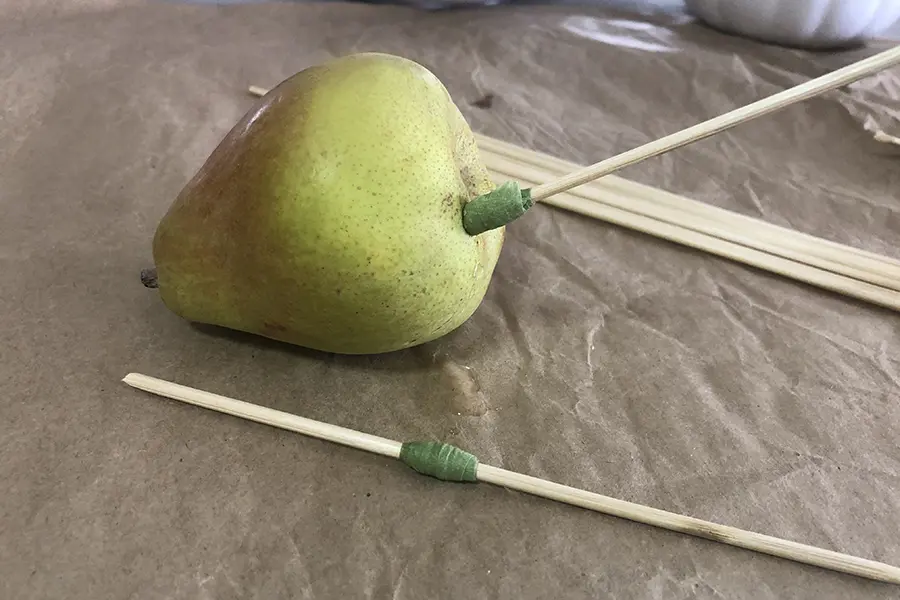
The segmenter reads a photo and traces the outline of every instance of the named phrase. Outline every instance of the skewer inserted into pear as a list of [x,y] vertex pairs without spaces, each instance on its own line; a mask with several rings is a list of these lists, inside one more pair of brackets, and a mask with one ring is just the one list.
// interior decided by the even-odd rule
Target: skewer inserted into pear
[[504,243],[505,225],[519,218],[536,202],[612,172],[900,62],[899,47],[774,96],[550,182],[527,189],[513,180],[497,187],[480,156],[476,138],[441,81],[423,66],[404,58],[376,53],[352,55],[307,68],[282,82],[232,128],[174,200],[158,226],[153,239],[154,270],[144,272],[143,285],[154,288],[167,308],[186,320],[239,330],[308,348],[342,354],[376,354],[404,349],[433,341],[457,329],[472,316],[486,295]]
[[475,198],[465,205],[463,213],[463,226],[470,235],[476,235],[505,225],[520,217],[536,202],[607,175],[626,167],[711,136],[772,112],[840,87],[900,63],[900,46],[871,57],[706,121],[579,170],[555,181],[523,189],[514,181],[507,182],[488,193]]

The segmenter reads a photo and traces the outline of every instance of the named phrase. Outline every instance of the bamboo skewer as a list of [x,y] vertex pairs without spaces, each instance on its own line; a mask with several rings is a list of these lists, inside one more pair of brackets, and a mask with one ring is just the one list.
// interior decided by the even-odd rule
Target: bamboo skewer
[[[574,190],[555,195],[544,203],[592,218],[624,227],[719,256],[814,286],[896,311],[900,311],[900,292],[816,267],[772,253],[762,251],[692,229],[660,220],[580,196]],[[517,173],[494,171],[494,175],[498,181],[514,176],[522,176],[521,171]],[[521,177],[522,182],[535,183],[525,177]]]
[[[767,232],[764,226],[755,231],[746,225],[738,226],[718,220],[716,215],[708,215],[679,209],[677,202],[680,198],[674,195],[667,197],[664,193],[649,187],[640,188],[638,184],[617,186],[615,182],[597,181],[566,193],[565,198],[555,196],[547,199],[546,204],[586,214],[604,221],[600,207],[613,208],[673,226],[686,233],[693,232],[773,255],[896,292],[900,292],[900,268],[886,257],[880,260],[857,254],[850,250],[841,250],[800,237]],[[498,182],[511,178],[530,184],[545,181],[553,176],[551,172],[489,153],[484,153],[485,164]],[[663,204],[668,200],[673,200],[671,207]]]
[[[890,276],[898,270],[894,260],[773,225],[761,221],[624,180],[608,178],[550,198],[544,203],[674,242],[890,309],[900,310],[899,280]],[[497,182],[514,177],[528,184],[535,184],[547,179],[541,171],[492,153],[491,146],[498,142],[490,140],[483,155],[485,162]],[[670,203],[669,219],[658,219],[656,201],[660,198]],[[771,240],[753,238],[761,230],[772,229]],[[714,215],[707,218],[702,211],[708,208]],[[821,259],[816,256],[817,251],[826,257]],[[780,229],[785,231],[777,237]]]
[[[749,531],[739,529],[617,499],[492,466],[477,463],[474,480],[484,482],[637,522],[803,563],[878,581],[900,584],[900,568],[891,565]],[[397,459],[401,459],[404,443],[313,420],[136,373],[130,373],[122,380],[129,386],[161,396],[290,431]]]
[[706,138],[767,114],[824,93],[900,63],[900,45],[893,48],[829,73],[693,126],[663,137],[590,166],[577,170],[554,181],[541,184],[531,189],[530,198],[536,202],[607,175],[626,167]]
[[[611,175],[568,192],[596,202],[603,203],[744,245],[900,291],[900,260],[831,241],[724,209]],[[577,165],[546,154],[530,150],[480,134],[475,135],[487,167],[508,177],[522,178],[540,183],[576,169]]]

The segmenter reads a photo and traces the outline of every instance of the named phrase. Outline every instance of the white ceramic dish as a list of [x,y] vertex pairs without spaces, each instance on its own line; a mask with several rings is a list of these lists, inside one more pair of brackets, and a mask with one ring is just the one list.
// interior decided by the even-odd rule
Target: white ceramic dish
[[882,34],[900,19],[900,0],[684,0],[688,11],[709,25],[722,31],[756,39],[764,42],[799,47],[823,49],[858,45]]

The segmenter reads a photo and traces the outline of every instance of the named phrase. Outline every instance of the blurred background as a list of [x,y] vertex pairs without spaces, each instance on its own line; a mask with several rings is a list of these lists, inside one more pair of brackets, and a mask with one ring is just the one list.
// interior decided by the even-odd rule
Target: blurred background
[[[499,5],[577,5],[601,7],[643,14],[663,12],[697,17],[720,29],[769,42],[827,47],[869,38],[900,39],[900,0],[358,0],[361,4],[393,4],[417,7],[427,10],[440,10]],[[188,3],[225,5],[261,3],[271,0],[179,0]],[[290,2],[307,2],[311,0],[283,0]],[[344,0],[324,0],[338,3]]]

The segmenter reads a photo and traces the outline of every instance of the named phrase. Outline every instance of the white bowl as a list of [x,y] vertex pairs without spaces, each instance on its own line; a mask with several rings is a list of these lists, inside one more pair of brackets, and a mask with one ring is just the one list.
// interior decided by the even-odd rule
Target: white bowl
[[859,45],[883,33],[900,19],[900,0],[684,0],[688,11],[709,25],[724,32],[740,35],[768,43],[809,48],[832,48]]

